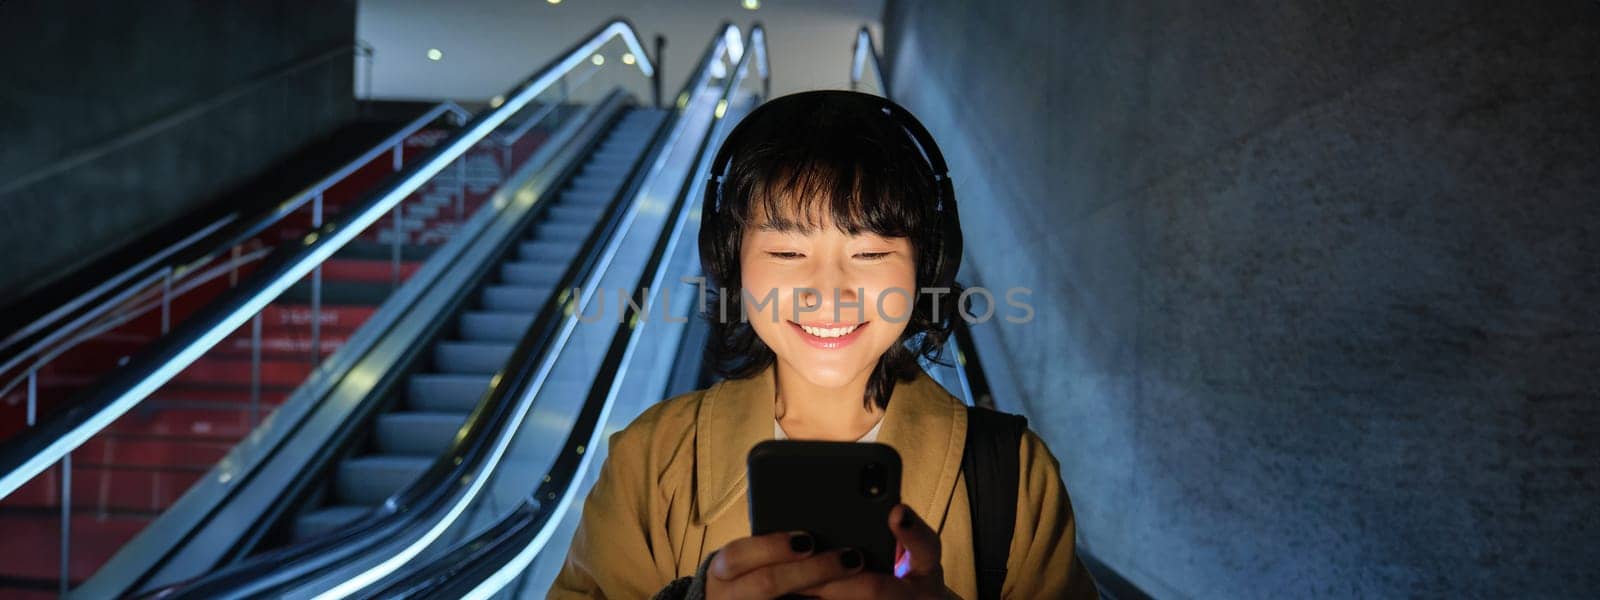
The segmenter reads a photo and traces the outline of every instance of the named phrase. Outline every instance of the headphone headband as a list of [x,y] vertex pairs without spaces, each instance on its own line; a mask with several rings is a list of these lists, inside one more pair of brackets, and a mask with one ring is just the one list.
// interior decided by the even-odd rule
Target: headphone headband
[[[935,183],[941,193],[935,208],[940,212],[946,212],[944,203],[947,199],[953,202],[953,189],[946,189],[951,183],[947,166],[941,152],[925,127],[907,110],[887,98],[872,96],[874,100],[882,103],[881,110],[907,135],[929,166]],[[721,211],[722,186],[731,163],[733,151],[738,144],[734,143],[746,126],[748,118],[737,125],[724,140],[710,167],[707,184],[707,200],[711,201],[703,209],[709,213],[717,213]],[[869,96],[868,94],[833,90],[825,92],[806,92],[811,93],[833,93]]]

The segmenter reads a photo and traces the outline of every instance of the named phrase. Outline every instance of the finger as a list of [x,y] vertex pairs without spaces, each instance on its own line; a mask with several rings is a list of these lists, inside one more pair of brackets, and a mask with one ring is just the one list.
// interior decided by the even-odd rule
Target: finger
[[873,572],[862,572],[833,580],[821,585],[798,591],[803,595],[832,600],[864,600],[893,599],[904,595],[897,592],[903,591],[904,583],[896,581],[889,576]]
[[938,536],[909,506],[901,504],[890,512],[890,527],[896,540],[910,556],[908,573],[901,573],[897,565],[896,574],[901,576],[914,575],[925,575],[939,572],[941,557],[941,544]]
[[780,563],[756,569],[728,583],[729,595],[736,598],[772,598],[824,585],[832,581],[860,572],[864,565],[864,560],[859,551],[847,549],[824,552],[796,561]]
[[777,532],[769,534],[741,538],[730,542],[721,549],[706,570],[711,576],[725,580],[731,580],[757,569],[780,563],[794,561],[811,555],[815,547],[814,538],[803,532]]

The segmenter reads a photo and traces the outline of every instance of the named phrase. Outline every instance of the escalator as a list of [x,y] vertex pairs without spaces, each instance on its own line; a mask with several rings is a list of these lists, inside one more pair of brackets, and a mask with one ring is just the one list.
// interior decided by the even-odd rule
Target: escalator
[[[270,501],[271,493],[240,494],[261,505],[256,512],[240,511],[256,520],[250,527],[278,530],[261,541],[254,556],[244,556],[231,566],[156,592],[164,597],[345,595],[359,592],[419,556],[430,557],[468,534],[476,521],[501,516],[495,508],[510,483],[526,494],[535,477],[526,466],[546,464],[576,424],[575,403],[581,402],[604,346],[588,342],[589,331],[611,332],[614,326],[579,327],[583,312],[620,278],[629,280],[645,268],[649,249],[679,214],[660,203],[683,185],[718,108],[713,76],[735,30],[728,26],[720,30],[677,99],[678,109],[664,128],[651,165],[611,202],[629,201],[608,212],[613,235],[590,238],[579,261],[566,266],[532,254],[539,242],[519,242],[504,246],[509,262],[482,261],[482,288],[437,304],[459,306],[459,332],[471,328],[490,339],[464,352],[442,345],[397,358],[373,381],[355,381],[351,391],[366,398],[387,397],[403,409],[428,401],[423,395],[455,402],[470,392],[472,412],[448,440],[444,454],[406,463],[427,466],[420,474],[396,475],[389,482],[418,477],[408,486],[368,493],[367,498],[383,502],[372,510],[347,511],[356,520],[318,535],[285,535],[282,524],[296,518]],[[561,274],[541,309],[515,332],[505,331],[510,315],[496,315],[490,327],[469,304],[484,308],[499,301],[490,296],[508,282],[521,289],[540,286],[540,278]],[[426,318],[401,318],[395,330],[439,325],[441,310],[432,309]],[[464,377],[427,375],[445,361],[475,372]],[[382,415],[377,428],[355,447],[382,448]],[[285,443],[286,452],[326,458],[341,452],[300,450],[301,444]],[[352,415],[309,421],[346,427],[364,418]],[[603,161],[627,139],[602,146],[595,156]],[[432,305],[431,297],[448,295],[437,286],[416,304]],[[566,218],[557,215],[535,226],[541,230]],[[591,168],[586,166],[573,185],[584,186]],[[332,489],[331,496],[364,493]],[[416,346],[395,343],[395,353]],[[372,353],[380,357],[388,353],[381,345]],[[349,468],[342,460],[330,470]],[[359,450],[349,454],[365,461]],[[397,427],[396,438],[408,436]]]
[[[604,25],[457,130],[410,138],[393,150],[393,176],[343,207],[319,189],[288,210],[304,209],[312,231],[289,235],[278,249],[236,246],[220,266],[206,265],[195,286],[226,284],[209,304],[180,306],[187,298],[161,290],[159,332],[149,347],[129,350],[117,368],[63,410],[30,426],[0,450],[0,495],[52,494],[61,511],[60,541],[61,590],[89,596],[125,595],[336,534],[344,526],[393,506],[385,500],[440,462],[440,453],[501,426],[482,403],[519,341],[567,306],[567,284],[607,268],[599,258],[633,204],[643,167],[661,150],[678,111],[647,108],[621,89],[584,92],[582,85],[596,74],[602,53],[621,54],[647,77],[653,70],[629,24],[619,20]],[[158,497],[143,509],[148,517],[113,540],[97,545],[76,514],[86,499],[136,502],[147,491]],[[86,450],[118,460],[148,460],[163,471],[182,466],[184,477],[83,478]],[[86,546],[116,550],[84,567],[79,557]],[[147,440],[129,446],[130,432]]]
[[444,452],[489,387],[491,377],[505,367],[516,341],[531,327],[538,309],[553,295],[565,268],[578,258],[580,247],[598,226],[637,161],[642,157],[663,121],[664,111],[635,107],[616,122],[600,144],[508,255],[491,268],[499,280],[481,284],[472,293],[476,305],[445,319],[454,321],[455,336],[433,342],[424,365],[408,375],[402,392],[384,402],[390,409],[376,416],[366,440],[335,466],[302,513],[294,516],[287,541],[296,542],[312,538],[355,520],[416,479]]

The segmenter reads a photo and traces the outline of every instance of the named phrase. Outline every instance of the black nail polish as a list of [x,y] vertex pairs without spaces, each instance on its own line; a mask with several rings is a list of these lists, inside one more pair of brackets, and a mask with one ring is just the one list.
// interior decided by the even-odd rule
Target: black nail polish
[[808,534],[801,533],[792,535],[790,539],[791,550],[798,554],[803,554],[810,553],[814,548],[814,539]]
[[854,549],[849,549],[840,554],[841,565],[848,570],[853,570],[859,568],[862,564],[863,558],[860,552]]
[[907,529],[911,528],[914,522],[913,515],[908,506],[902,512],[899,521],[899,527],[902,529]]

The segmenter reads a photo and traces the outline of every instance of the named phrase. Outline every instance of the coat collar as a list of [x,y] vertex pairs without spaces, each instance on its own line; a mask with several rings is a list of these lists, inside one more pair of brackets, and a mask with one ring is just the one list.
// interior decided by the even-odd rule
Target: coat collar
[[[966,430],[966,408],[927,375],[919,372],[916,379],[895,385],[877,440],[896,449],[903,461],[902,500],[936,528],[941,524],[959,473]],[[695,439],[696,523],[702,526],[719,518],[724,512],[744,502],[746,486],[746,455],[755,444],[773,437],[773,405],[775,397],[775,366],[747,379],[724,381],[708,389],[697,410]]]

